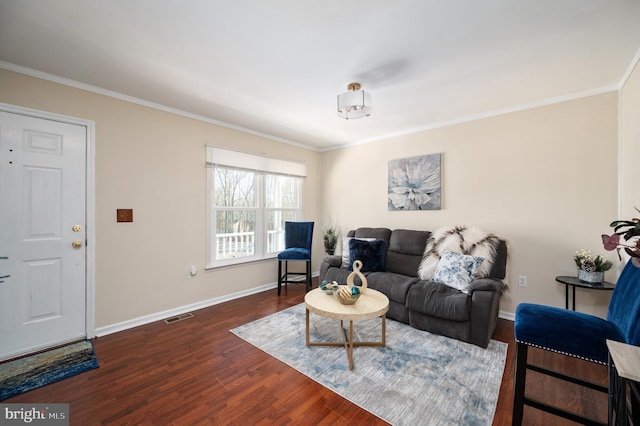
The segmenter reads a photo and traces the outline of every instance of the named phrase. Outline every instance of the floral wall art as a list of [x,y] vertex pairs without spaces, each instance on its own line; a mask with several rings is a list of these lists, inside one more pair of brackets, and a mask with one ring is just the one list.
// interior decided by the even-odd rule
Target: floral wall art
[[441,206],[441,153],[388,161],[388,210],[439,210]]

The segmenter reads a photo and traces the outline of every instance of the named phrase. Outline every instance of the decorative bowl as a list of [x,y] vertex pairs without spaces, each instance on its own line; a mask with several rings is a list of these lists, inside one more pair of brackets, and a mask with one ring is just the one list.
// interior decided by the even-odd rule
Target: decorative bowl
[[356,303],[359,298],[361,294],[359,287],[353,287],[345,285],[339,285],[333,293],[336,298],[341,304],[348,305],[352,305]]
[[335,281],[328,283],[327,281],[323,281],[319,286],[320,289],[325,293],[331,296],[338,287],[338,283]]

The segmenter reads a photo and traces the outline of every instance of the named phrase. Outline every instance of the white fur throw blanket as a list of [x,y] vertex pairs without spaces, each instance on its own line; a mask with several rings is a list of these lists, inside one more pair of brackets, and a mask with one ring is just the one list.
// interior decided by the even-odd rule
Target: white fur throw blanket
[[499,242],[499,238],[493,234],[489,234],[475,227],[459,226],[455,227],[446,227],[437,229],[428,239],[421,263],[418,272],[418,276],[423,280],[428,280],[432,278],[441,257],[445,251],[449,251],[467,255],[482,257],[485,259],[479,267],[474,278],[483,278],[488,277],[494,262],[496,253]]

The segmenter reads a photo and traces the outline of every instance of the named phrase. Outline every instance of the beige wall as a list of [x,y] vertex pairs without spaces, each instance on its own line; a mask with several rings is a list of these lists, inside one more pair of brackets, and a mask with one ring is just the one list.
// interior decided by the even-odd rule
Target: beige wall
[[[96,130],[96,242],[96,266],[96,324],[98,328],[179,307],[248,290],[276,282],[277,266],[274,260],[204,272],[206,252],[206,188],[205,145],[210,144],[306,163],[308,175],[304,185],[304,220],[317,220],[319,153],[108,97],[0,69],[0,102],[57,113],[94,121]],[[116,223],[116,208],[134,208],[134,223]],[[321,238],[315,233],[314,248],[317,258],[321,255]],[[201,272],[192,280],[188,277],[189,265],[196,265]]]
[[[307,163],[309,176],[304,183],[305,219],[317,221],[314,245],[314,271],[323,253],[320,234],[321,222],[336,218],[344,231],[361,225],[430,230],[457,224],[475,225],[508,239],[510,246],[508,280],[511,293],[502,298],[501,311],[508,315],[523,301],[564,306],[564,288],[554,282],[554,276],[576,273],[571,259],[576,249],[587,248],[600,253],[600,234],[609,231],[608,224],[617,215],[618,118],[621,122],[622,148],[634,159],[638,157],[640,71],[636,70],[622,90],[618,117],[618,93],[599,95],[327,152],[322,154],[165,112],[0,69],[0,102],[93,120],[96,124],[96,326],[100,327],[259,287],[276,281],[275,260],[205,272],[205,144],[213,144]],[[387,168],[388,160],[442,152],[443,208],[439,211],[413,212],[390,212],[386,204]],[[609,293],[578,291],[578,310],[605,316]],[[636,183],[622,189],[622,205],[637,205],[638,175],[622,179]],[[116,208],[134,208],[134,224],[116,224]],[[188,267],[195,264],[201,271],[194,279],[188,279]],[[527,276],[528,287],[517,287],[518,275]],[[630,162],[622,172],[638,173]],[[606,279],[615,280],[615,270]]]
[[621,131],[620,186],[620,219],[627,219],[640,216],[634,208],[640,208],[640,153],[640,65],[636,63],[635,68],[621,89],[620,114]]
[[[510,245],[509,277],[510,294],[502,298],[500,310],[505,314],[513,313],[518,303],[526,301],[564,307],[564,288],[555,282],[554,276],[576,274],[572,256],[577,249],[586,248],[598,253],[602,252],[600,234],[608,230],[608,224],[616,216],[617,194],[618,93],[608,93],[422,132],[358,146],[324,152],[322,158],[321,218],[337,217],[343,230],[364,226],[433,230],[439,227],[463,224],[474,225],[507,239]],[[389,160],[442,152],[442,209],[438,211],[387,211],[387,164]],[[577,291],[577,308],[584,312],[605,316],[610,293]],[[519,274],[527,277],[528,285],[522,288],[517,285]],[[608,272],[607,279],[615,279],[615,272]]]

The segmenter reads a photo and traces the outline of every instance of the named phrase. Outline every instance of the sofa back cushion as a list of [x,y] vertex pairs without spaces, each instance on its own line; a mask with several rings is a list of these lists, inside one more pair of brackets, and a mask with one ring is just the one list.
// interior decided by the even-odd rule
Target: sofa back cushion
[[353,236],[357,238],[372,238],[384,240],[387,244],[387,248],[389,245],[390,238],[392,231],[387,228],[374,228],[362,227],[356,229],[353,235],[348,234],[348,236]]
[[417,277],[419,267],[426,245],[428,239],[432,232],[426,231],[396,229],[391,234],[387,252],[386,263],[386,271],[413,277]]

